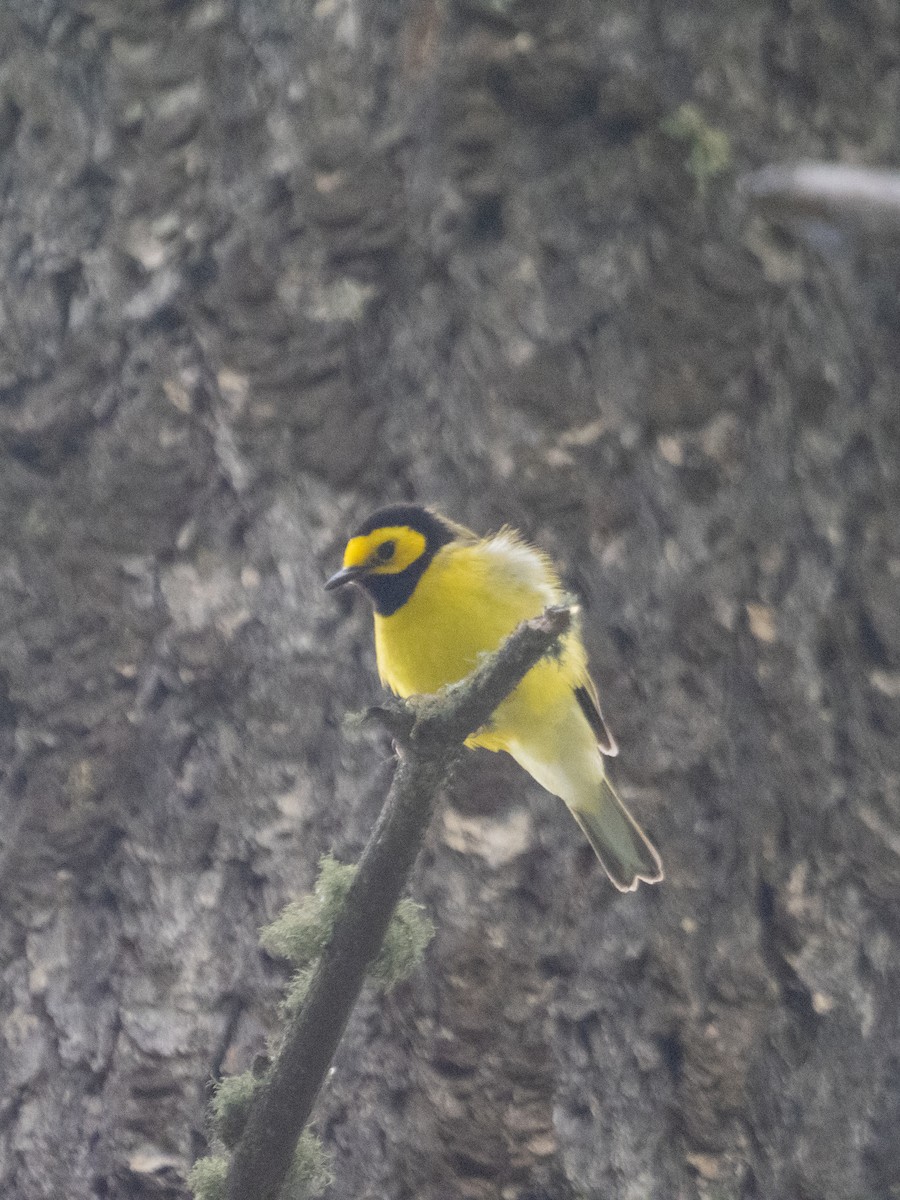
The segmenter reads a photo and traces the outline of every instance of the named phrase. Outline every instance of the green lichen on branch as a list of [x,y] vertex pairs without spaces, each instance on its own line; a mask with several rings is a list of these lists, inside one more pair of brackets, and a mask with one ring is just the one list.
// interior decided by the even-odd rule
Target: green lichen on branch
[[674,139],[686,143],[688,151],[685,167],[695,182],[699,196],[705,197],[710,181],[730,168],[732,161],[731,145],[727,134],[709,123],[698,106],[689,102],[683,104],[661,123],[662,132]]
[[[279,1008],[280,1015],[284,1024],[288,1024],[299,1011],[305,1000],[315,972],[315,963],[294,972],[288,984]],[[281,1043],[280,1035],[272,1039],[270,1046],[270,1054],[274,1057],[278,1053]]]
[[[297,1143],[289,1170],[279,1193],[279,1200],[311,1200],[322,1193],[333,1179],[328,1156],[317,1137],[309,1130],[304,1130]],[[198,1159],[190,1171],[188,1182],[196,1200],[224,1200],[230,1158],[222,1153]]]
[[294,901],[284,907],[278,917],[261,931],[260,940],[262,945],[271,956],[287,959],[297,969],[307,967],[317,959],[330,939],[336,922],[342,911],[356,871],[354,866],[339,863],[332,855],[326,855],[320,860],[318,876],[312,893],[300,900]]
[[[288,904],[276,920],[262,930],[261,941],[265,949],[274,956],[287,959],[296,969],[285,1003],[288,1012],[296,1012],[307,991],[314,964],[331,938],[335,924],[341,914],[357,870],[356,866],[341,864],[330,855],[322,858],[314,891],[302,900]],[[371,980],[387,990],[408,978],[420,963],[425,949],[433,936],[434,928],[421,906],[405,898],[398,905],[389,924],[382,947],[370,970]]]
[[321,1193],[333,1180],[329,1157],[318,1138],[308,1129],[302,1132],[297,1144],[290,1169],[281,1191],[279,1200],[310,1200]]
[[408,898],[404,898],[399,902],[389,925],[380,951],[371,969],[371,980],[385,990],[389,990],[412,975],[421,962],[425,951],[434,935],[434,926],[421,905]]
[[214,1155],[198,1159],[194,1164],[188,1176],[188,1184],[196,1200],[223,1200],[230,1159],[225,1155]]
[[[249,1071],[236,1076],[224,1078],[217,1083],[210,1107],[212,1122],[216,1136],[226,1148],[233,1149],[243,1134],[251,1104],[262,1080]],[[278,1200],[309,1200],[321,1193],[331,1181],[330,1159],[317,1137],[308,1129],[303,1131],[296,1148],[290,1169],[280,1192]],[[187,1180],[197,1200],[223,1200],[229,1164],[229,1155],[217,1153],[196,1161]]]
[[239,1075],[223,1078],[216,1084],[210,1107],[211,1118],[216,1132],[226,1146],[230,1149],[236,1145],[244,1130],[251,1101],[261,1081],[250,1070]]
[[[281,1006],[282,1021],[286,1027],[301,1009],[319,960],[343,911],[358,868],[342,864],[330,855],[322,858],[312,894],[286,905],[277,919],[261,931],[261,943],[271,955],[287,959],[296,968]],[[418,965],[435,929],[420,905],[407,898],[398,902],[379,953],[370,966],[370,980],[385,990],[408,978]],[[210,1105],[211,1122],[217,1139],[230,1151],[238,1144],[246,1127],[250,1107],[265,1077],[249,1071],[218,1081]],[[305,1129],[300,1138],[287,1176],[278,1200],[308,1200],[326,1187],[331,1177],[326,1153],[314,1133]],[[216,1154],[197,1161],[188,1180],[197,1200],[223,1200],[229,1164],[228,1155]]]

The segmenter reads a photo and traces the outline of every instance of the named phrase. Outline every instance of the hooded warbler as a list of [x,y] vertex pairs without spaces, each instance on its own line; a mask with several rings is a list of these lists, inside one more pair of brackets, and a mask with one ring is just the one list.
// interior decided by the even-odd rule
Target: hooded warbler
[[[564,590],[550,559],[507,527],[485,539],[431,510],[415,505],[394,505],[377,510],[354,531],[345,549],[342,568],[325,583],[328,590],[355,582],[373,603],[377,662],[382,681],[400,697],[433,692],[468,675],[481,653],[495,650],[520,622],[538,615],[549,605],[564,603]],[[634,890],[641,880],[652,884],[664,878],[660,856],[617,795],[605,774],[604,757],[619,752],[604,720],[577,624],[565,638],[559,657],[541,660],[497,709],[490,723],[468,739],[468,746],[507,751],[542,787],[565,801],[614,885],[622,891]]]

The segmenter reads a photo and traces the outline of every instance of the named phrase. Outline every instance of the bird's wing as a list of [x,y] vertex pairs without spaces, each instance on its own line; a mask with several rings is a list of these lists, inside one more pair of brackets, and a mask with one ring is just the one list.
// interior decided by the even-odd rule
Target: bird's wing
[[[485,550],[501,559],[510,579],[531,592],[543,607],[564,602],[567,598],[552,561],[541,551],[525,542],[517,532],[507,526],[483,544]],[[578,681],[573,689],[575,697],[595,737],[601,754],[612,757],[618,755],[618,744],[603,718],[596,686],[587,671],[586,657],[576,617],[576,628],[570,636],[570,648],[579,664],[576,668]]]
[[613,735],[607,726],[600,707],[599,698],[596,686],[590,677],[586,673],[583,680],[574,690],[575,697],[597,740],[598,746],[602,754],[611,757],[618,755],[618,745]]

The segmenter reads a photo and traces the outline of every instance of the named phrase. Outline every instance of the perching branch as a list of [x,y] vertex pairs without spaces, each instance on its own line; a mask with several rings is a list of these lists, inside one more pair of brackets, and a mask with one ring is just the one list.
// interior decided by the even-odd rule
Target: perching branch
[[465,738],[486,724],[494,710],[541,658],[553,651],[572,624],[572,609],[554,606],[519,627],[495,653],[485,659],[467,679],[416,705],[413,722],[386,802],[360,863],[343,913],[320,960],[305,1001],[287,1033],[281,1050],[252,1106],[243,1135],[235,1149],[227,1181],[227,1200],[275,1200],[289,1169],[295,1145],[305,1125],[368,970],[380,948],[391,917],[416,858],[438,796],[462,750]]

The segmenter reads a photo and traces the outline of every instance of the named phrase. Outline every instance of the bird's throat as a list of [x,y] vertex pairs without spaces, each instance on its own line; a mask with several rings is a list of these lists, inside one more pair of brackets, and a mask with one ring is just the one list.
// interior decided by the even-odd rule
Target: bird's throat
[[427,550],[404,571],[391,573],[369,574],[361,578],[358,582],[368,595],[377,613],[384,617],[393,615],[410,599],[417,585],[433,556]]

